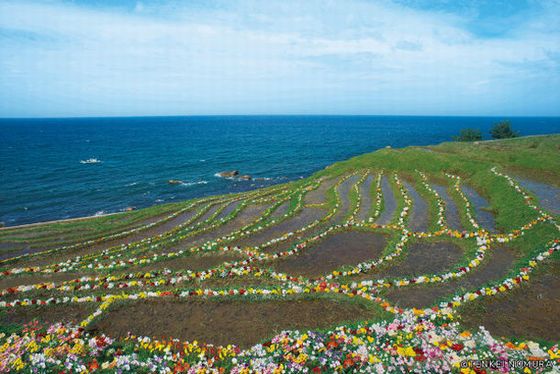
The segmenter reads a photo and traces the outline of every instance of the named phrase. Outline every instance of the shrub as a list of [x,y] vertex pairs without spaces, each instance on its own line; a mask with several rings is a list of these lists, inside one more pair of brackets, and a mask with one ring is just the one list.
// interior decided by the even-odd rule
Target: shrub
[[455,136],[452,138],[456,141],[467,142],[478,141],[482,139],[482,135],[480,130],[476,129],[467,128],[465,129],[461,129],[460,132],[459,136]]
[[490,133],[493,139],[501,139],[517,137],[519,135],[511,129],[511,125],[509,121],[505,120],[494,125],[494,126],[490,131]]

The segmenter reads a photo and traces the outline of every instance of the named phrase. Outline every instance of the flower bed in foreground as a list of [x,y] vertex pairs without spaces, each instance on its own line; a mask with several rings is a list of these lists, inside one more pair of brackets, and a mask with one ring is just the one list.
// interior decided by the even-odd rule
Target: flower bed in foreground
[[[416,316],[412,310],[399,315],[392,321],[339,327],[328,331],[286,331],[263,343],[246,350],[233,346],[224,347],[200,344],[195,341],[187,343],[176,340],[156,341],[146,337],[130,337],[123,340],[114,340],[104,335],[94,336],[77,327],[59,324],[43,327],[36,324],[30,325],[20,333],[0,336],[0,371],[21,370],[25,372],[193,372],[232,372],[236,373],[261,372],[265,373],[306,371],[315,373],[339,371],[352,372],[424,372],[444,373],[448,372],[481,373],[486,371],[467,364],[476,360],[483,360],[500,365],[499,372],[546,372],[560,365],[559,345],[545,346],[534,342],[504,341],[494,338],[483,328],[476,332],[462,331],[449,313],[427,318]],[[522,363],[529,366],[531,371],[513,365]]]

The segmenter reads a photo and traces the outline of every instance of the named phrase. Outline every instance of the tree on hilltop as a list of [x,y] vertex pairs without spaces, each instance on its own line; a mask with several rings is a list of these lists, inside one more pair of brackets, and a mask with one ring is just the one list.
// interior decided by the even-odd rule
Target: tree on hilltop
[[513,138],[518,136],[518,133],[512,130],[510,121],[506,120],[504,120],[494,125],[492,129],[491,128],[490,133],[493,139],[500,139]]
[[452,138],[456,141],[465,142],[469,142],[482,140],[482,136],[481,131],[477,129],[467,128],[466,129],[462,129],[460,130],[460,134],[457,136],[455,136]]

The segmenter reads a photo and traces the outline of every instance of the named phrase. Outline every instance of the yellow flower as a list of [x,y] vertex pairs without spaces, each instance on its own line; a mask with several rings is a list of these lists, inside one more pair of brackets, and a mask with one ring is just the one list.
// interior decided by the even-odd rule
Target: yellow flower
[[402,356],[407,356],[412,357],[416,356],[416,354],[412,347],[408,347],[404,348],[402,347],[398,347],[397,349],[397,353]]
[[355,345],[359,345],[363,344],[363,340],[357,337],[358,336],[353,336],[352,343]]
[[81,354],[85,353],[83,342],[79,341],[71,348],[70,353],[78,355]]
[[424,315],[424,310],[420,309],[413,308],[413,313],[416,315],[420,316]]
[[21,370],[25,367],[25,363],[21,360],[21,357],[19,357],[12,363],[12,367],[17,370]]
[[39,350],[39,347],[35,341],[34,340],[27,344],[27,350],[32,353],[33,353]]
[[50,334],[46,335],[41,339],[42,344],[43,343],[49,343],[51,341],[52,335]]

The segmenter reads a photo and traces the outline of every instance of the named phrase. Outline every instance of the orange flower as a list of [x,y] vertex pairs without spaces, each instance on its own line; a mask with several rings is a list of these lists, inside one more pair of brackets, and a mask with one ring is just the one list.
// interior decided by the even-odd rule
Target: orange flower
[[99,365],[96,359],[94,358],[92,362],[89,365],[89,371],[94,371],[98,369],[99,367]]

